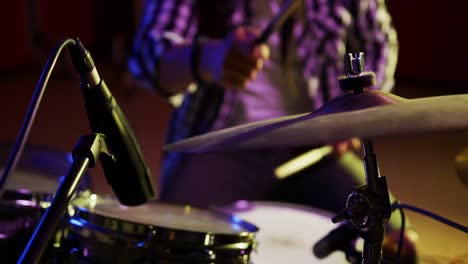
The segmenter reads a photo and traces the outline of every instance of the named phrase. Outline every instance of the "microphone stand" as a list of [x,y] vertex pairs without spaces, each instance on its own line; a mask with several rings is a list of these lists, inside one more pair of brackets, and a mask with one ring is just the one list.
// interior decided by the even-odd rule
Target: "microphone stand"
[[41,219],[17,263],[38,263],[53,234],[56,227],[65,212],[70,201],[74,194],[79,182],[87,169],[94,167],[100,156],[113,158],[109,151],[106,142],[105,135],[101,134],[90,134],[81,137],[72,152],[73,156],[73,162],[67,174],[60,183],[51,203]]
[[[360,235],[364,240],[364,247],[362,255],[362,264],[373,264],[380,263],[382,259],[382,246],[385,233],[385,225],[388,221],[391,215],[391,208],[386,176],[379,176],[379,170],[376,156],[374,152],[372,142],[369,138],[361,139],[364,153],[363,159],[366,173],[366,185],[355,188],[348,197],[345,209],[339,214],[332,218],[332,222],[337,223],[347,219],[360,231]],[[364,62],[363,53],[349,54],[347,64],[349,75],[339,80],[341,89],[345,91],[351,91],[354,93],[361,93],[365,88],[375,84],[375,75],[371,72],[363,72],[364,66]]]

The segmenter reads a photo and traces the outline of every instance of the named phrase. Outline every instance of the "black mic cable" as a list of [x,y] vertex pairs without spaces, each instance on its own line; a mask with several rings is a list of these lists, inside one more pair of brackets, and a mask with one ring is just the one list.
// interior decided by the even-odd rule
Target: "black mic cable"
[[4,169],[0,178],[0,197],[2,197],[7,187],[9,178],[15,169],[20,159],[36,116],[40,104],[48,82],[60,54],[65,47],[74,43],[74,39],[67,39],[56,45],[49,57],[41,74],[40,79],[37,84],[22,125],[22,126],[12,150],[11,151]]
[[69,49],[74,66],[80,77],[88,118],[93,133],[101,133],[107,136],[107,144],[113,156],[102,155],[100,158],[108,183],[112,186],[114,192],[119,200],[122,204],[131,206],[143,204],[154,196],[154,184],[148,168],[136,139],[123,113],[103,80],[98,73],[93,60],[89,52],[84,47],[79,39],[75,39],[75,45],[70,45]]

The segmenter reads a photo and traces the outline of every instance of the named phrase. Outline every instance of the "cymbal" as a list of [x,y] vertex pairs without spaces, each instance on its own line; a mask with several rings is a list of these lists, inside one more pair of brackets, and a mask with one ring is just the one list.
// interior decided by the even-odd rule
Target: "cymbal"
[[379,91],[365,91],[360,93],[350,94],[344,94],[332,100],[314,112],[283,117],[261,121],[233,127],[205,134],[180,141],[172,144],[166,145],[164,149],[168,151],[197,152],[220,151],[266,148],[301,147],[338,142],[352,137],[369,138],[368,139],[420,132],[433,131],[442,131],[468,128],[468,94],[439,96],[414,99],[406,99],[390,93]]

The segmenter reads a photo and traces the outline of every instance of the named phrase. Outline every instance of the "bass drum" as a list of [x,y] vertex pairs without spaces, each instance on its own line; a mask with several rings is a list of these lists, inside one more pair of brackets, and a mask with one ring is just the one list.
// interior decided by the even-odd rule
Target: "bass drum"
[[[0,254],[2,257],[2,263],[15,263],[18,259],[23,251],[43,213],[50,203],[53,195],[57,188],[62,176],[66,174],[71,164],[68,154],[63,152],[52,150],[46,147],[32,146],[26,146],[15,169],[8,180],[3,193],[0,199]],[[11,144],[0,144],[0,157],[2,169],[2,174],[12,148]],[[85,189],[89,188],[89,177],[85,175],[80,184],[79,189]]]
[[342,263],[349,263],[346,259],[344,252],[335,252],[326,258],[322,259],[317,259],[313,254],[312,249],[314,244],[326,235],[337,226],[331,222],[332,214],[324,211],[304,206],[275,202],[256,202],[240,201],[219,209],[222,211],[235,215],[259,227],[259,231],[257,237],[257,251],[251,254],[252,264],[278,264],[291,263],[300,264],[323,263],[337,264]]
[[77,263],[250,263],[250,254],[255,246],[255,235],[258,229],[253,225],[228,214],[185,206],[153,201],[140,206],[131,207],[123,206],[116,199],[98,196],[94,194],[87,193],[75,199],[69,209],[69,216],[66,235],[63,245],[69,249]]

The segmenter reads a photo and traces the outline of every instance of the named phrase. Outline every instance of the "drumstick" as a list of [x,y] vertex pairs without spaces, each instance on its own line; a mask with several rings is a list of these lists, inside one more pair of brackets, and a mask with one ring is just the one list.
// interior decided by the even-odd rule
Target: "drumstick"
[[300,171],[315,164],[333,152],[333,147],[328,145],[322,147],[316,148],[306,152],[286,162],[275,168],[274,173],[277,179],[284,179],[295,174]]
[[303,0],[287,0],[289,1],[285,1],[281,7],[280,12],[276,15],[274,17],[269,23],[267,26],[262,32],[259,37],[255,42],[256,45],[263,44],[261,43],[266,43],[268,39],[272,34],[274,32],[278,30],[283,24],[299,7],[302,1]]

